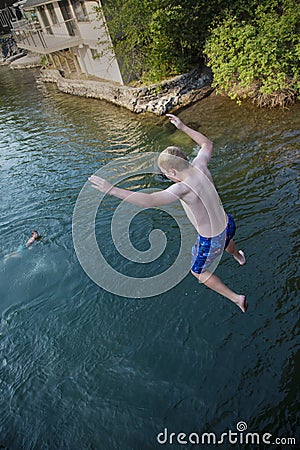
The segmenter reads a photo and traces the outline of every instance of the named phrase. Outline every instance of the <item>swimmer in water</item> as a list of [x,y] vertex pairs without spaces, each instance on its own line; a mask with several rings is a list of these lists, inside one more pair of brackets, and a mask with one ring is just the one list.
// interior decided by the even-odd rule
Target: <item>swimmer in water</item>
[[25,245],[28,248],[37,240],[41,238],[41,237],[38,232],[39,231],[34,230],[33,232],[32,230],[32,235],[27,241]]
[[4,256],[4,261],[12,257],[16,257],[21,255],[20,254],[23,250],[27,248],[30,249],[33,243],[38,240],[41,239],[41,235],[39,235],[38,231],[34,230],[33,229],[31,237],[27,240],[25,244],[20,244],[16,251],[8,254]]

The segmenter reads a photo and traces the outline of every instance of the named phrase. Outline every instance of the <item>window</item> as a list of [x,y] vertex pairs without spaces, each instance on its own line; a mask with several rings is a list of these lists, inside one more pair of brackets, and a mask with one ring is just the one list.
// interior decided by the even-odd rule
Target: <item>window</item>
[[91,53],[92,55],[92,57],[95,61],[95,59],[99,59],[101,55],[96,49],[92,48],[90,48]]
[[73,7],[78,22],[82,22],[87,21],[89,20],[85,4],[84,0],[71,0],[71,3]]
[[52,24],[54,25],[58,24],[58,20],[53,4],[48,4],[47,7],[49,14],[51,18]]

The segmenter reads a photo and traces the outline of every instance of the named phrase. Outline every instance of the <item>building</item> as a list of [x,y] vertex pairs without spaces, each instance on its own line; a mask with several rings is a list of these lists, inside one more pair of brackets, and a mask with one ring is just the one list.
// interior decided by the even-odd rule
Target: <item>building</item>
[[10,33],[10,31],[12,28],[12,22],[22,19],[22,13],[18,4],[14,4],[13,0],[10,2],[7,1],[3,7],[0,7],[0,34]]
[[124,84],[119,65],[111,41],[105,21],[104,14],[100,19],[94,7],[103,9],[99,0],[28,0],[23,7],[23,19],[13,21],[13,34],[19,48],[25,49],[31,52],[44,55],[44,60],[48,66],[58,69],[66,76],[71,77],[89,76]]
[[[11,31],[14,22],[21,20],[23,18],[19,3],[14,2],[14,0],[5,0],[4,4],[0,1],[0,62],[6,61],[9,62],[19,57],[24,56],[24,51],[20,50],[17,46],[15,41],[11,33]],[[20,3],[24,2],[27,0],[21,0]]]

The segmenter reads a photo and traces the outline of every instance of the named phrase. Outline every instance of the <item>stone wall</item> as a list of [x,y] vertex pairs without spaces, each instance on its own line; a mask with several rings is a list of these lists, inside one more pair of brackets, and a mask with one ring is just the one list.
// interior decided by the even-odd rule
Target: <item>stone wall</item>
[[193,103],[205,97],[211,93],[213,89],[211,87],[212,76],[211,71],[205,67],[201,69],[197,68],[188,74],[184,74],[157,84],[139,87],[123,86],[117,84],[104,81],[70,79],[62,77],[58,70],[50,69],[41,70],[41,77],[44,82],[52,82],[56,83],[59,90],[66,93],[91,98],[95,98],[108,101],[115,104],[126,108],[135,113],[149,112],[159,115],[163,115],[169,111],[174,110]]

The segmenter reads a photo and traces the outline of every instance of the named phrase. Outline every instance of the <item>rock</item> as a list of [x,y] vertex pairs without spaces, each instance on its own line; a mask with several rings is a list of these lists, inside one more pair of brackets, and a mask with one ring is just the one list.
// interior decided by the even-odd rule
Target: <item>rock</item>
[[208,95],[212,92],[211,84],[212,78],[211,72],[208,68],[204,67],[202,69],[197,68],[188,74],[179,75],[169,80],[164,80],[163,82],[146,86],[134,88],[129,86],[123,86],[105,81],[75,80],[62,77],[58,70],[50,69],[43,69],[41,72],[41,77],[44,82],[52,82],[56,83],[59,90],[69,94],[105,100],[128,109],[138,114],[145,112],[150,112],[160,116],[165,114],[171,110],[180,108],[200,100]]

